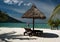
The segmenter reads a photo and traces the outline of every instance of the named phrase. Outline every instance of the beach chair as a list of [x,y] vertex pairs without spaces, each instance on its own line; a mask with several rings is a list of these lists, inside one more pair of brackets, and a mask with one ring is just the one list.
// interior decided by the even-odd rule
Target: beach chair
[[33,35],[39,36],[43,34],[43,31],[41,30],[33,30],[32,32],[32,36]]
[[31,28],[24,28],[25,30],[24,35],[26,35],[26,34],[30,36],[31,36],[32,32]]
[[24,28],[25,30],[24,35],[26,35],[26,34],[30,36],[36,36],[37,35],[39,36],[44,33],[43,32],[42,30],[31,30],[31,28]]

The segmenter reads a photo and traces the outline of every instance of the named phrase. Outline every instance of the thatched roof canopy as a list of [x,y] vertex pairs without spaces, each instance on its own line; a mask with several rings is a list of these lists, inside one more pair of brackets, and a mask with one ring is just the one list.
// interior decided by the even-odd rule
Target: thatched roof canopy
[[35,5],[31,5],[33,6],[25,13],[24,14],[22,17],[23,18],[31,18],[40,19],[38,18],[42,19],[45,19],[46,18],[44,14],[38,9],[37,8]]

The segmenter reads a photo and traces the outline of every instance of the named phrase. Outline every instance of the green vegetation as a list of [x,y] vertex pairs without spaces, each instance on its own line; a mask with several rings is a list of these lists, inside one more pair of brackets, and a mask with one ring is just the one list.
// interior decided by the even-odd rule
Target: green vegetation
[[0,11],[0,21],[7,21],[8,19],[7,14],[3,13],[5,12]]
[[60,3],[53,11],[51,16],[49,20],[48,19],[48,23],[51,27],[52,28],[56,27],[58,29],[59,24],[60,26]]
[[0,23],[25,23],[23,22],[18,20],[12,17],[11,17],[6,13],[2,11],[0,11]]

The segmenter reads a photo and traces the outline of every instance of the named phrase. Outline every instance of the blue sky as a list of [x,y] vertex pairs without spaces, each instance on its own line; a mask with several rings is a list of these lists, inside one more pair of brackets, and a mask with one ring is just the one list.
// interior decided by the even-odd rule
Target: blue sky
[[[42,22],[47,21],[51,15],[54,8],[59,4],[60,4],[60,0],[0,0],[0,10],[1,10],[5,12],[10,16],[17,19],[22,21],[26,21],[27,22],[26,20],[28,19],[22,19],[21,17],[27,10],[31,8],[32,4],[35,4],[39,10],[43,12],[47,18],[44,20],[37,20],[35,21]],[[31,22],[30,19],[27,21]]]

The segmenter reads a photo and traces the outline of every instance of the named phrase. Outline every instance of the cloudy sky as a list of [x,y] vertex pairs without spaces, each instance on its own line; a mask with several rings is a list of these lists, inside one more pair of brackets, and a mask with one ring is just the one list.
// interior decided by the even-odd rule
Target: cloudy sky
[[[60,4],[60,0],[0,0],[0,10],[1,10],[5,12],[10,16],[17,19],[22,21],[26,21],[26,19],[22,19],[21,17],[27,10],[31,8],[32,4],[35,4],[38,9],[44,13],[47,18],[43,21],[47,21],[51,15],[54,8],[59,4]],[[42,22],[42,20],[39,21]],[[29,19],[28,21],[30,21]]]

